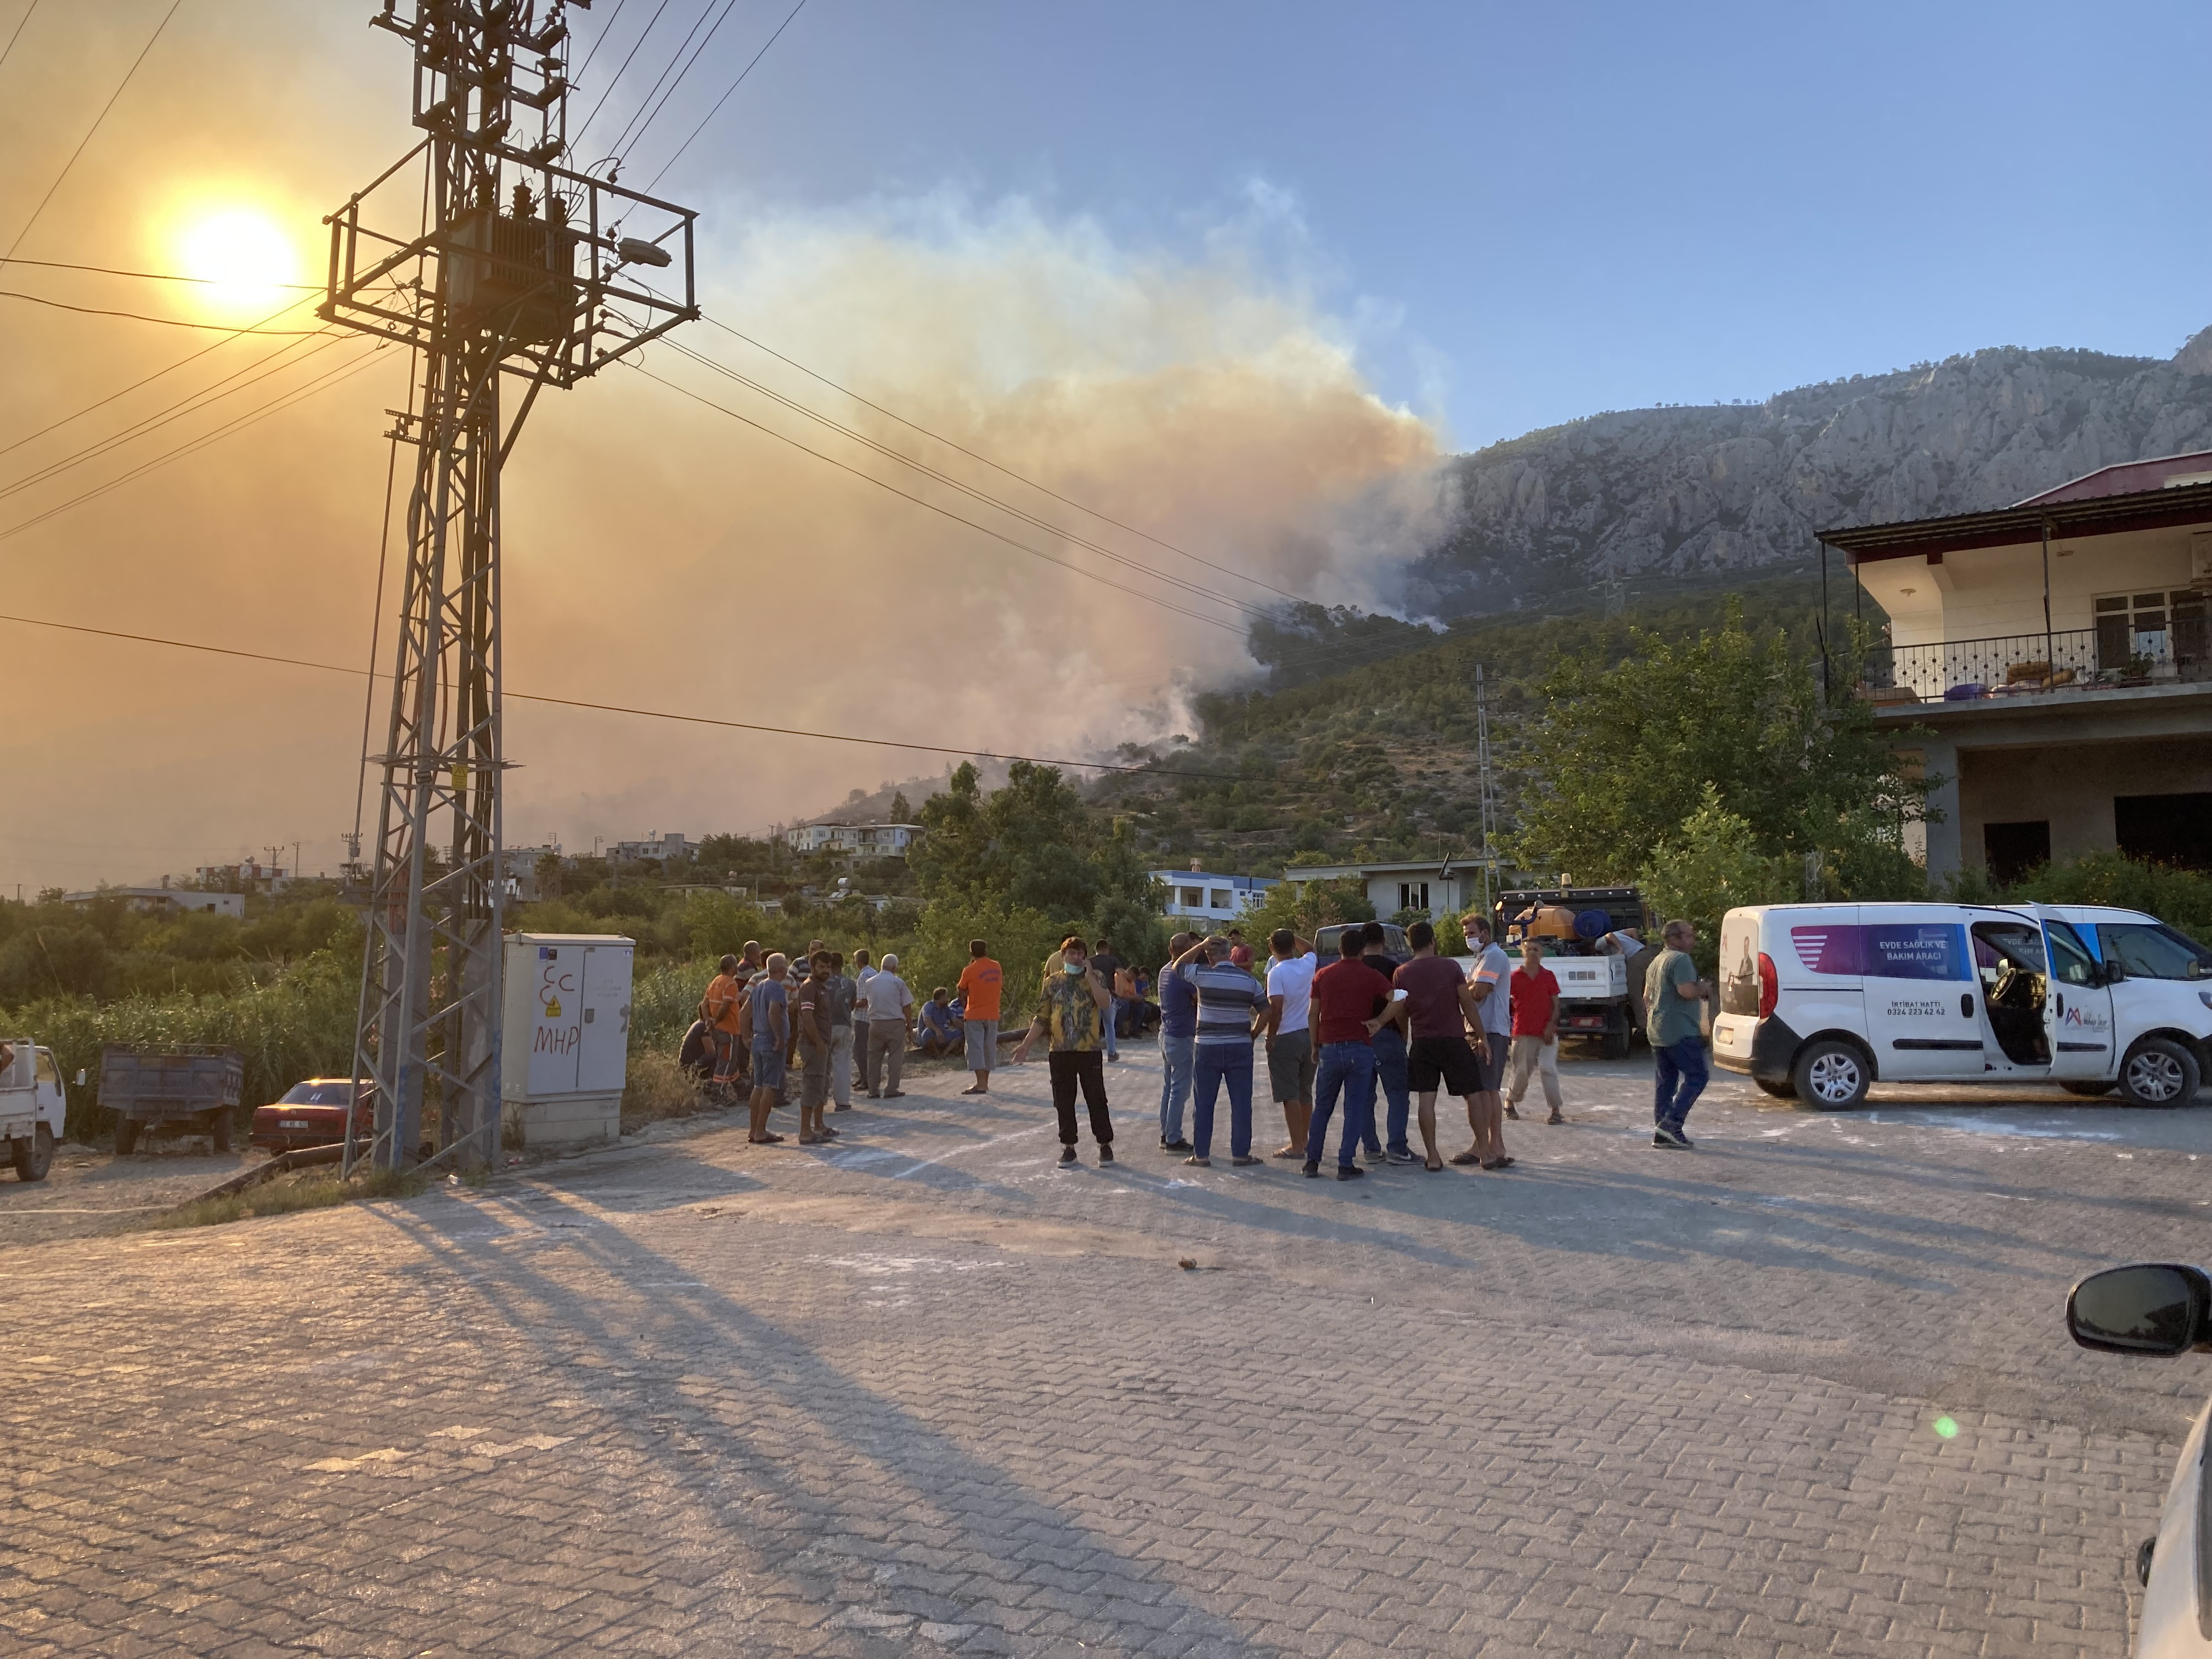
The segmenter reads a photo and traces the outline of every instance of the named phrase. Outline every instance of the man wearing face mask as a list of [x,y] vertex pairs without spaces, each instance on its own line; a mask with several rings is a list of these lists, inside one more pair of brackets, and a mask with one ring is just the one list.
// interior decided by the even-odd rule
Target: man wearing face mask
[[1087,949],[1079,935],[1069,935],[1044,974],[1035,1020],[1015,1050],[1013,1060],[1021,1063],[1040,1035],[1047,1039],[1049,1077],[1062,1146],[1059,1164],[1064,1167],[1076,1164],[1078,1132],[1074,1107],[1079,1087],[1083,1094],[1101,1166],[1114,1163],[1113,1133],[1104,1085],[1103,1046],[1105,1019],[1112,1000],[1107,985],[1089,963]]

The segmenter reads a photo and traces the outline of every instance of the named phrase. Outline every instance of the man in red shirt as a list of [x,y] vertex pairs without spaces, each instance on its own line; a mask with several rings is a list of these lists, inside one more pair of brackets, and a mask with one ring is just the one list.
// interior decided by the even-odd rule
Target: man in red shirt
[[1309,1013],[1318,1049],[1312,1110],[1305,1142],[1304,1176],[1318,1176],[1328,1125],[1340,1090],[1345,1097],[1345,1115],[1340,1139],[1338,1179],[1350,1181],[1366,1172],[1352,1160],[1364,1136],[1370,1133],[1376,1079],[1373,1034],[1390,1016],[1392,987],[1389,980],[1359,959],[1364,949],[1364,936],[1358,927],[1346,927],[1339,943],[1341,959],[1315,973],[1310,985]]
[[1511,1040],[1507,1091],[1509,1109],[1516,1108],[1527,1090],[1532,1071],[1540,1073],[1551,1124],[1563,1123],[1557,1042],[1559,985],[1556,978],[1543,964],[1543,946],[1532,938],[1523,943],[1522,964],[1510,975]]
[[1474,1155],[1457,1155],[1449,1162],[1499,1170],[1511,1164],[1494,1129],[1486,1141],[1479,1100],[1486,1078],[1480,1057],[1487,1053],[1487,1041],[1482,1033],[1479,1000],[1456,963],[1437,954],[1433,927],[1424,921],[1407,928],[1406,939],[1413,950],[1413,958],[1395,970],[1393,983],[1405,995],[1398,1006],[1410,1030],[1407,1057],[1408,1085],[1418,1097],[1418,1121],[1425,1147],[1425,1167],[1431,1172],[1443,1169],[1436,1137],[1435,1101],[1439,1084],[1462,1099],[1478,1133]]

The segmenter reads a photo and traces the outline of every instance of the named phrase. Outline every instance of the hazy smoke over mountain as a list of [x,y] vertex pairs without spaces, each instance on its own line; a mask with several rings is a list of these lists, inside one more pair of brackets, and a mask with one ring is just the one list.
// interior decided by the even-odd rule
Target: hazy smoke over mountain
[[[645,368],[855,469],[1036,550],[1012,547],[623,368],[538,404],[506,477],[507,676],[512,689],[753,721],[1030,753],[1090,755],[1176,726],[1182,692],[1243,672],[1242,603],[1279,595],[1086,516],[884,416],[703,323],[684,343],[849,427],[1204,594],[1082,549],[883,456],[665,349]],[[1127,249],[1091,223],[948,196],[811,212],[706,202],[701,282],[708,313],[952,442],[1216,564],[1322,601],[1387,602],[1376,574],[1419,551],[1436,434],[1367,392],[1342,331],[1258,248],[1270,226],[1223,225],[1195,258]],[[369,348],[259,338],[233,344],[0,459],[0,489],[250,362],[294,363],[217,406],[0,501],[1,610],[346,665],[367,661],[388,419],[405,397],[404,355],[392,349],[319,397],[15,535],[6,531]],[[128,879],[298,839],[309,870],[332,865],[352,810],[363,702],[357,680],[2,625],[13,696],[0,851],[25,883]],[[28,257],[173,270],[179,224],[207,204],[257,204],[287,224],[308,281],[319,273],[319,215],[406,147],[401,60],[325,24],[277,27],[283,48],[246,48],[254,8],[164,38],[161,75],[134,85],[21,251]],[[927,757],[514,704],[509,707],[509,840],[756,827],[938,763]],[[1,301],[0,444],[6,444],[220,337]],[[129,58],[153,20],[120,21],[0,113],[0,139],[26,160],[0,196],[0,226],[20,225]],[[192,291],[16,266],[4,285],[83,304],[204,318]],[[1200,621],[1070,571],[1070,565],[1213,620]]]

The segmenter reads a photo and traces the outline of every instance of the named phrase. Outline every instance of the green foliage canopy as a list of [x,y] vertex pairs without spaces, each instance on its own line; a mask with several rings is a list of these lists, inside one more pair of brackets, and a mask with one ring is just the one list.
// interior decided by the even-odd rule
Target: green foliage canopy
[[[1902,847],[1904,827],[1927,816],[1927,782],[1905,768],[1863,702],[1825,698],[1814,665],[1793,653],[1783,631],[1752,632],[1732,601],[1719,627],[1679,642],[1638,630],[1632,654],[1609,668],[1594,656],[1562,655],[1540,683],[1546,710],[1532,739],[1534,763],[1513,852],[1524,869],[1570,872],[1578,884],[1629,879],[1704,806],[1708,791],[1745,826],[1757,854],[1779,859],[1820,853],[1831,897],[1914,897],[1924,892],[1924,878]],[[1838,683],[1856,680],[1847,666]]]

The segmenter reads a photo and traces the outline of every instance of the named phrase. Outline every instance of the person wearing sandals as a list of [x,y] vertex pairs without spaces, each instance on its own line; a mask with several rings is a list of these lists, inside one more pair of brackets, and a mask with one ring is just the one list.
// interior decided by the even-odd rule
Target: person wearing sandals
[[1503,1170],[1515,1161],[1505,1154],[1497,1113],[1480,1109],[1488,1042],[1483,1032],[1480,1002],[1455,962],[1437,954],[1433,926],[1419,921],[1406,932],[1414,957],[1394,975],[1393,986],[1407,994],[1398,1010],[1409,1026],[1408,1082],[1418,1098],[1418,1118],[1425,1152],[1425,1167],[1432,1172],[1442,1168],[1436,1137],[1435,1103],[1439,1084],[1465,1103],[1475,1141],[1469,1150],[1449,1159],[1451,1164]]
[[1366,1172],[1353,1160],[1373,1115],[1376,1082],[1374,1035],[1394,1018],[1397,1006],[1390,981],[1361,960],[1365,941],[1358,930],[1347,928],[1340,941],[1340,959],[1313,975],[1309,1012],[1319,1046],[1313,1108],[1304,1148],[1304,1175],[1318,1177],[1328,1122],[1341,1091],[1345,1111],[1340,1138],[1337,1177],[1342,1182],[1359,1178]]
[[1022,1064],[1037,1037],[1047,1039],[1049,1078],[1062,1147],[1058,1164],[1064,1167],[1076,1164],[1078,1128],[1074,1108],[1079,1087],[1085,1103],[1101,1166],[1114,1163],[1113,1133],[1104,1083],[1103,1045],[1105,1018],[1111,1005],[1111,994],[1102,976],[1091,967],[1084,939],[1071,933],[1045,969],[1034,1022],[1014,1050],[1013,1060]]
[[751,981],[747,988],[747,1015],[750,1024],[753,1088],[750,1097],[749,1140],[755,1144],[779,1143],[783,1137],[768,1131],[769,1114],[781,1101],[785,1074],[785,1060],[789,1043],[788,991],[783,981],[788,960],[781,951],[769,955],[763,975]]

